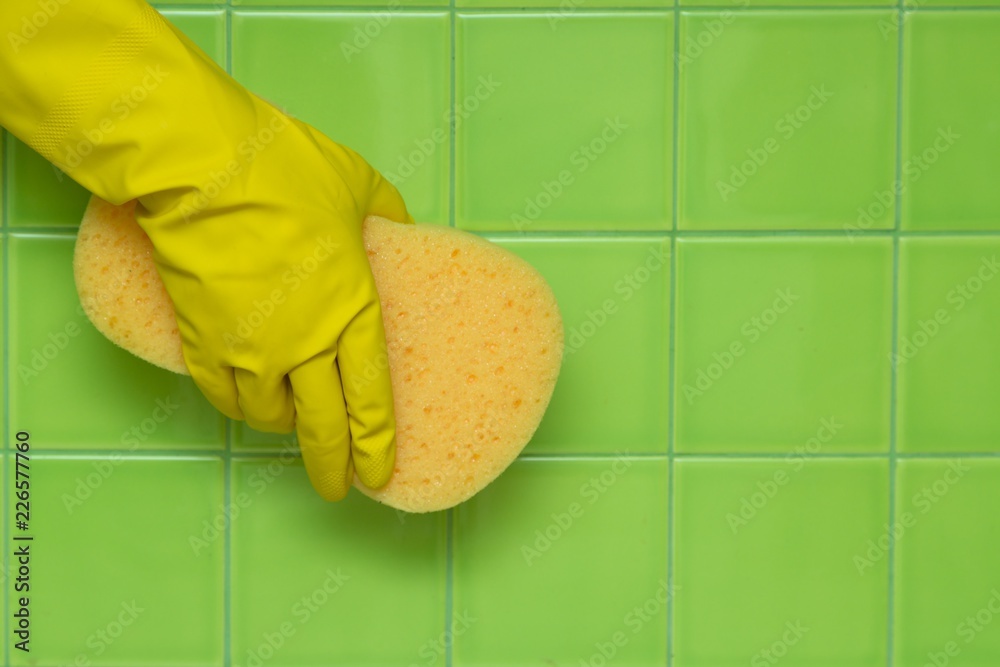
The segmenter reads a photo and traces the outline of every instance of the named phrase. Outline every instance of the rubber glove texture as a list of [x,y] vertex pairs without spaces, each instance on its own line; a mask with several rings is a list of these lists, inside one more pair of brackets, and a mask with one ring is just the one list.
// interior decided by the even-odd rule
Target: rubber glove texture
[[88,189],[114,204],[137,199],[137,219],[152,241],[158,270],[174,303],[187,366],[200,389],[221,412],[263,431],[286,432],[295,428],[309,477],[321,496],[334,501],[346,495],[356,471],[361,483],[376,489],[389,481],[395,458],[395,428],[389,372],[370,378],[363,373],[386,353],[380,306],[362,240],[362,220],[369,214],[412,223],[399,192],[360,156],[244,89],[142,0],[70,0],[28,39],[11,39],[10,34],[23,36],[23,19],[38,10],[37,1],[7,0],[0,4],[0,35],[9,34],[0,48],[0,123]]

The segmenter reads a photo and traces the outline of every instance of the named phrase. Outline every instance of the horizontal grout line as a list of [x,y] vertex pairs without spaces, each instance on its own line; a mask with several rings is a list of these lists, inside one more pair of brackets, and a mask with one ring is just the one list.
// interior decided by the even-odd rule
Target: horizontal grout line
[[62,227],[60,226],[15,226],[11,225],[7,230],[9,236],[24,238],[54,236],[58,236],[62,237],[69,236],[76,236],[79,227],[71,226]]
[[[656,6],[594,6],[567,11],[559,3],[531,6],[461,6],[451,9],[448,4],[421,4],[390,8],[388,2],[371,4],[265,5],[233,5],[230,11],[234,14],[272,14],[276,13],[297,14],[315,13],[334,14],[341,12],[385,12],[402,13],[453,12],[457,15],[478,15],[483,14],[514,15],[548,14],[557,11],[578,16],[635,13],[674,13],[674,5]],[[813,5],[809,4],[729,5],[690,5],[682,4],[676,9],[681,13],[711,13],[723,11],[742,12],[768,11],[793,12],[898,11],[895,3],[881,4],[831,4]],[[953,11],[1000,11],[999,5],[961,5],[932,7],[914,6],[903,7],[906,13]],[[163,4],[155,7],[167,11],[202,10],[218,10],[225,5],[202,4],[190,5]]]
[[[689,459],[784,459],[790,456],[805,459],[880,459],[887,460],[891,457],[888,451],[879,453],[848,452],[842,453],[820,453],[814,454],[796,451],[780,453],[716,453],[712,454],[690,453],[675,453],[673,458]],[[941,459],[964,458],[995,458],[1000,457],[1000,452],[957,452],[953,453],[937,452],[935,453],[897,453],[893,455],[898,459]]]
[[[783,451],[779,452],[747,452],[713,453],[676,452],[672,455],[665,452],[620,453],[616,452],[572,453],[561,454],[551,453],[530,453],[519,455],[518,460],[557,461],[613,460],[621,458],[632,460],[701,459],[720,460],[745,459],[782,460],[791,455],[807,459],[890,459],[889,451],[879,453],[857,452],[803,453]],[[131,451],[116,449],[84,449],[46,448],[35,446],[32,451],[38,456],[77,458],[119,456],[125,459],[173,458],[178,459],[225,459],[227,454],[224,450],[205,450],[161,449],[138,451]],[[951,459],[955,458],[984,459],[1000,458],[1000,452],[962,452],[895,453],[898,459]],[[227,455],[232,459],[251,459],[272,458],[286,451],[281,449],[263,449],[259,451],[244,451],[234,450]],[[297,452],[291,452],[295,458],[301,458]]]
[[[126,459],[131,458],[141,459],[146,458],[162,458],[166,457],[178,459],[191,458],[224,458],[224,449],[153,449],[141,451],[132,451],[120,449],[99,449],[93,448],[79,449],[57,448],[47,448],[36,444],[31,447],[32,456],[73,457],[96,457],[107,458],[113,456],[119,456]],[[7,452],[14,453],[13,447]]]
[[[459,227],[459,229],[485,237],[505,240],[550,237],[591,237],[612,238],[649,237],[653,236],[665,238],[673,237],[690,238],[732,237],[736,238],[757,237],[819,237],[842,238],[847,237],[847,231],[840,229],[808,230],[684,230],[672,231],[668,229],[634,230],[542,230],[531,232],[471,230]],[[1000,237],[1000,227],[996,230],[959,230],[955,231],[937,230],[930,231],[876,230],[850,230],[850,238],[865,237],[877,238],[906,237],[982,237],[989,238]]]
[[156,10],[163,12],[175,12],[214,13],[224,13],[226,10],[226,5],[221,3],[219,4],[203,3],[189,4],[165,3],[155,3],[154,1],[153,5]]
[[[79,460],[83,461],[98,460],[104,461],[109,459],[113,456],[123,461],[134,460],[155,460],[181,462],[186,461],[198,462],[211,461],[223,461],[224,457],[221,453],[213,452],[209,453],[201,452],[165,451],[161,450],[145,453],[117,451],[71,450],[46,450],[36,446],[31,449],[31,460]],[[16,451],[10,450],[8,454],[13,455]]]
[[[816,230],[671,230],[667,229],[633,230],[542,230],[527,232],[496,230],[480,230],[457,227],[462,231],[486,238],[500,240],[579,238],[656,238],[665,239],[673,237],[684,238],[751,238],[755,237],[828,238],[838,239],[846,237],[847,233],[843,230],[832,229]],[[851,238],[867,237],[880,238],[958,237],[963,238],[1000,238],[1000,230],[943,230],[913,231],[888,229],[884,230],[850,230]],[[5,235],[12,238],[39,238],[54,237],[61,238],[77,236],[77,227],[12,227],[5,229]]]

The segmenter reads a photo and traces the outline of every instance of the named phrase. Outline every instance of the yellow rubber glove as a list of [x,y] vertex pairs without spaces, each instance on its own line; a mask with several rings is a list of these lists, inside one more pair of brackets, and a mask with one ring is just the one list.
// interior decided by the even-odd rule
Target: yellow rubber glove
[[200,389],[221,412],[263,431],[287,432],[295,428],[310,480],[323,497],[334,501],[345,496],[356,472],[362,483],[376,489],[389,481],[395,459],[395,426],[388,372],[369,383],[350,382],[386,349],[380,306],[362,240],[362,220],[369,214],[412,223],[398,191],[359,156],[245,90],[142,0],[1,0],[0,36],[6,35],[0,58],[0,123],[80,183],[113,204],[138,199],[137,218],[153,242],[157,267],[175,306],[187,366]]

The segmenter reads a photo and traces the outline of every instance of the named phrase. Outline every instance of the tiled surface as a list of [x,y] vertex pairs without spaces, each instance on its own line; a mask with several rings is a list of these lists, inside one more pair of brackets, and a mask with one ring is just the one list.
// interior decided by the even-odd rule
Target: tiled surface
[[555,20],[552,14],[521,13],[514,15],[458,14],[456,41],[456,159],[456,224],[465,229],[523,231],[559,229],[663,229],[670,227],[671,99],[673,72],[669,64],[674,16],[664,13],[625,14],[576,14]]
[[[446,523],[444,514],[406,516],[372,502],[355,491],[342,504],[327,504],[313,492],[299,459],[289,456],[242,461],[233,465],[231,501],[241,512],[232,527],[232,652],[234,665],[253,665],[274,649],[273,664],[329,665],[331,646],[336,646],[337,659],[351,665],[427,664],[444,666],[443,652],[425,664],[423,652],[444,632]],[[386,642],[386,628],[394,628],[392,642]]]
[[823,452],[887,452],[889,447],[892,323],[892,247],[889,239],[879,238],[850,242],[842,238],[683,239],[678,243],[675,396],[677,450],[683,452],[788,452],[824,432]]
[[[891,18],[890,12],[743,11],[736,13],[682,13],[680,36],[680,100],[679,196],[681,229],[839,229],[854,221],[857,206],[868,201],[873,190],[891,185],[895,155],[897,45],[880,35],[878,24]],[[875,228],[892,227],[893,217],[889,212],[872,221]]]
[[888,512],[889,469],[885,460],[778,459],[762,460],[687,460],[675,465],[675,576],[676,588],[674,664],[680,667],[711,665],[718,667],[757,666],[787,655],[787,664],[804,665],[840,664],[861,667],[882,667],[887,653],[885,627],[888,574],[888,560],[883,557],[861,575],[853,560],[868,538],[877,539]]
[[535,265],[553,288],[564,320],[566,352],[562,369],[550,406],[526,451],[530,453],[665,453],[667,448],[668,334],[670,247],[662,238],[572,240],[554,238],[527,240],[504,240],[499,243]]
[[900,450],[908,452],[996,452],[1000,441],[1000,412],[997,408],[1000,395],[1000,352],[997,334],[1000,329],[1000,238],[906,238],[901,242],[900,273],[899,334],[894,362],[898,368],[899,390],[897,405]]
[[477,619],[459,636],[456,629],[454,653],[456,664],[480,666],[538,664],[543,657],[555,664],[587,664],[604,644],[611,644],[622,664],[662,665],[666,658],[666,604],[671,598],[667,570],[667,460],[604,459],[579,461],[519,461],[492,486],[458,509],[455,515],[454,613]]
[[354,7],[359,6],[370,7],[371,12],[380,12],[386,15],[390,15],[401,7],[446,7],[449,3],[445,0],[345,0],[341,1],[319,0],[230,0],[230,4],[235,7],[269,7],[288,8],[293,11],[303,7],[309,8],[349,6]]
[[[10,650],[12,665],[120,664],[154,664],[219,665],[224,649],[223,607],[224,541],[207,539],[203,547],[192,548],[192,540],[200,540],[204,522],[212,522],[223,501],[224,473],[221,460],[198,458],[67,458],[35,455],[31,459],[32,509],[29,531],[9,529],[12,535],[34,535],[33,542],[11,541],[11,550],[29,545],[30,590],[18,592],[16,577],[7,580],[7,593],[13,605],[21,594],[29,594],[32,624],[31,653]],[[14,463],[13,454],[7,454],[9,471]]]
[[976,460],[956,458],[900,462],[897,486],[897,523],[896,575],[900,593],[895,602],[896,655],[898,667],[922,667],[928,662],[948,660],[953,665],[985,665],[994,663],[1000,650],[1000,573],[996,565],[997,536],[1000,532],[1000,515],[994,510],[1000,503],[1000,460]]
[[908,229],[937,230],[1000,229],[1000,195],[992,177],[996,172],[996,156],[1000,148],[1000,125],[995,121],[1000,114],[1000,52],[996,47],[996,36],[1000,28],[1000,14],[990,11],[935,14],[909,14],[906,20],[905,35],[907,40],[904,73],[905,106],[903,144],[903,226]]
[[[224,443],[224,420],[207,402],[190,379],[155,368],[117,347],[97,332],[84,315],[72,279],[72,255],[74,238],[70,236],[16,236],[8,242],[9,313],[11,324],[8,328],[8,385],[11,414],[32,431],[41,448],[93,448],[134,450],[172,448],[221,449]],[[45,290],[41,299],[38,294],[44,284]],[[110,376],[115,382],[103,381]]]
[[[561,301],[569,349],[550,411],[521,460],[482,494],[454,511],[416,518],[385,509],[356,494],[332,507],[314,497],[298,461],[267,458],[295,447],[287,437],[259,434],[219,418],[188,380],[148,367],[101,339],[79,313],[71,276],[72,234],[86,195],[15,140],[6,140],[0,208],[0,327],[4,331],[5,567],[14,566],[14,432],[32,433],[33,651],[27,660],[7,641],[4,664],[291,666],[345,664],[443,667],[549,665],[868,667],[982,667],[1000,664],[997,498],[1000,385],[1000,284],[991,277],[999,242],[996,1],[921,0],[902,16],[897,3],[802,0],[696,3],[551,0],[359,1],[297,0],[175,2],[166,5],[178,25],[258,92],[352,146],[398,181],[417,219],[483,232],[540,268]],[[773,136],[782,142],[747,182],[723,202],[716,183]],[[833,94],[787,139],[775,125],[823,85]],[[949,126],[958,137],[914,178],[913,163]],[[16,577],[7,576],[3,632],[13,638]],[[783,314],[774,305],[782,288],[798,297]],[[133,624],[122,613],[132,600],[143,609]],[[709,386],[689,404],[683,387],[699,386]],[[721,368],[734,341],[745,351]]]

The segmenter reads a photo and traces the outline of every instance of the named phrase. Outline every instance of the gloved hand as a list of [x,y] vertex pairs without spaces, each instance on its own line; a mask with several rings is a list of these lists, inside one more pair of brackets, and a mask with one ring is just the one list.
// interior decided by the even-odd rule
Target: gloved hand
[[[93,192],[116,205],[137,198],[137,219],[153,242],[158,270],[175,306],[187,366],[200,389],[221,412],[261,430],[285,432],[295,428],[311,482],[323,497],[334,501],[345,496],[356,472],[363,484],[376,489],[389,481],[395,458],[395,427],[389,374],[352,383],[386,349],[380,306],[362,240],[362,220],[369,214],[412,223],[398,191],[354,152],[246,91],[142,0],[73,0],[60,8],[29,40],[8,39],[0,48],[0,123]],[[0,34],[21,35],[23,20],[38,11],[36,0],[4,0],[0,5]]]

